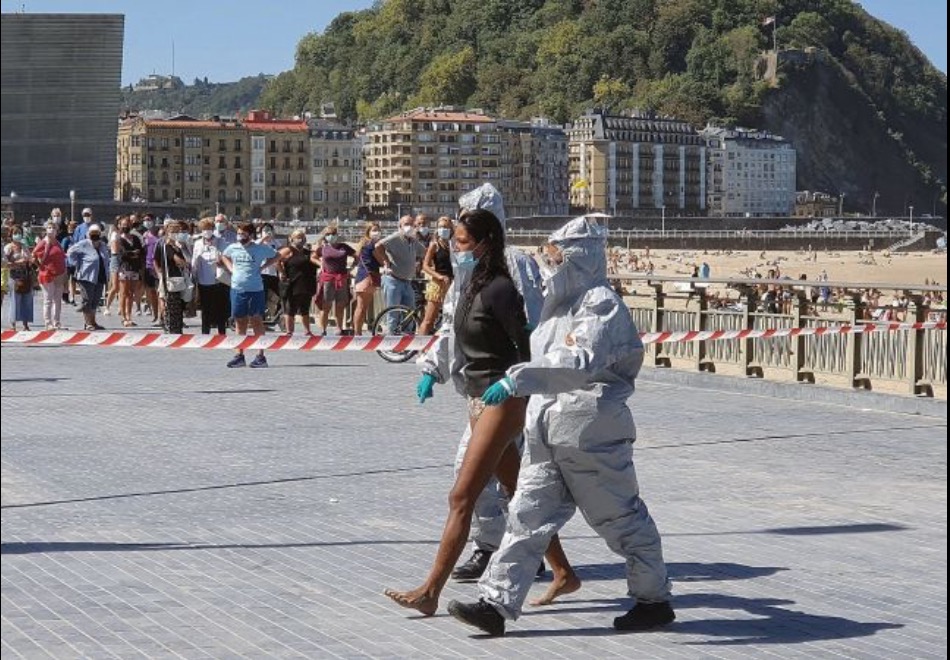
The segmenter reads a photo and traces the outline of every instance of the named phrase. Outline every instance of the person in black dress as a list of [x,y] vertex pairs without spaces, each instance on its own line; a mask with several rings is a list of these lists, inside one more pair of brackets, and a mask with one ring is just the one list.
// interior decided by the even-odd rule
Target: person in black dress
[[292,231],[287,245],[279,250],[281,282],[280,286],[282,307],[284,311],[285,332],[293,334],[295,326],[295,317],[299,315],[306,334],[311,335],[311,301],[316,293],[318,260],[315,254],[306,243],[306,233],[301,229]]

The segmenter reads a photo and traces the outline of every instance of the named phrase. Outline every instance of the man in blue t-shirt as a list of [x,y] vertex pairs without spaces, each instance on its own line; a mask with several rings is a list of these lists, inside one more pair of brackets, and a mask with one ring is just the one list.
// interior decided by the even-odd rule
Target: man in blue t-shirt
[[[237,334],[241,336],[246,335],[249,323],[255,336],[263,336],[265,331],[263,321],[266,303],[266,294],[260,270],[276,263],[280,258],[274,248],[265,244],[259,244],[252,241],[255,231],[253,224],[243,223],[237,227],[237,242],[228,246],[220,257],[221,264],[231,273],[231,288],[230,292],[231,310],[235,323]],[[245,367],[245,358],[242,349],[238,349],[236,354],[227,364],[228,368]],[[262,368],[268,366],[263,349],[258,354],[250,364],[251,368]]]

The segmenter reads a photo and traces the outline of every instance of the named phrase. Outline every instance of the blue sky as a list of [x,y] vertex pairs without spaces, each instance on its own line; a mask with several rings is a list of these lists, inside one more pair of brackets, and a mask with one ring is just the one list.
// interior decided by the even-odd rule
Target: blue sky
[[[149,73],[169,73],[172,69],[172,45],[174,41],[174,71],[189,84],[196,77],[207,76],[211,82],[227,82],[258,73],[275,74],[293,67],[296,44],[305,33],[322,30],[340,12],[368,8],[373,0],[320,0],[316,2],[297,0],[233,0],[226,2],[199,0],[32,0],[18,2],[0,0],[4,12],[19,11],[22,6],[30,12],[122,13],[126,15],[123,84],[133,83]],[[861,4],[872,14],[903,30],[940,70],[947,72],[947,0],[864,0]]]

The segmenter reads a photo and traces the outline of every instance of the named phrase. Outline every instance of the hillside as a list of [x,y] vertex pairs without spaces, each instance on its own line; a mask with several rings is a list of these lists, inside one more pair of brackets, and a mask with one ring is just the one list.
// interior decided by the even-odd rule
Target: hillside
[[[698,126],[710,121],[771,129],[790,138],[804,157],[797,187],[845,193],[846,209],[867,212],[875,191],[879,192],[878,212],[904,213],[906,201],[930,212],[936,198],[938,214],[946,211],[947,81],[908,40],[905,34],[878,20],[848,0],[387,0],[367,10],[340,14],[322,34],[308,34],[298,44],[295,68],[274,78],[261,95],[261,106],[285,114],[298,114],[331,100],[342,117],[366,121],[420,105],[453,104],[480,108],[509,118],[545,115],[563,123],[596,104],[618,112],[635,107],[683,117]],[[779,49],[819,49],[824,55],[820,62],[781,63],[776,81],[763,80],[755,74],[759,53],[771,47],[772,33],[761,21],[775,15]],[[850,123],[856,127],[849,140],[835,133]],[[816,105],[814,91],[829,92]],[[784,117],[782,107],[798,109]]]
[[136,111],[155,110],[172,113],[181,113],[198,117],[215,115],[230,116],[255,108],[268,80],[267,76],[261,74],[257,76],[243,78],[237,82],[225,83],[211,83],[197,79],[191,84],[178,89],[163,89],[147,91],[134,91],[124,87],[121,95],[122,111]]

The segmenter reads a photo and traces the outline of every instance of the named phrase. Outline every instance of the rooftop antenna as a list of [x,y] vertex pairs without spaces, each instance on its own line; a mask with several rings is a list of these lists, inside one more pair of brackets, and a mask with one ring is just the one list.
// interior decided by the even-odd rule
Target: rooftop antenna
[[171,46],[171,74],[173,78],[175,74],[175,43],[172,39]]

